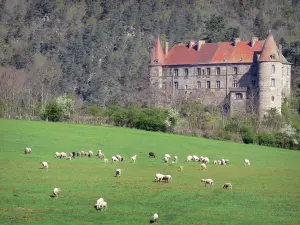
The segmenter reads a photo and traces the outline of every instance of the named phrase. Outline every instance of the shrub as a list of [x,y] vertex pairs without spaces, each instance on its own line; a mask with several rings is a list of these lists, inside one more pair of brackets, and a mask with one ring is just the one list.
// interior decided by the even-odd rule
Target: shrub
[[42,119],[44,120],[48,119],[50,121],[57,122],[61,120],[63,113],[61,109],[58,105],[56,101],[54,100],[52,101],[46,105],[45,112],[46,113],[42,114]]
[[274,134],[270,133],[269,133],[261,132],[263,133],[259,133],[257,137],[258,141],[259,146],[260,145],[271,146],[275,146],[275,138]]
[[241,133],[240,131],[242,138],[242,139],[245,144],[249,144],[254,143],[255,139],[255,136],[252,128],[251,127],[243,126],[241,129]]

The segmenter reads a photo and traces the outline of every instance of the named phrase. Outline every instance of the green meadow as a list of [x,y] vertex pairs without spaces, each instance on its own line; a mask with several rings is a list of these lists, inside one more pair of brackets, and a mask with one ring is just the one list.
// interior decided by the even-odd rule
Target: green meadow
[[[159,218],[158,224],[196,225],[207,224],[228,224],[232,225],[249,224],[283,224],[287,225],[300,224],[300,151],[295,151],[218,141],[199,138],[113,127],[66,124],[65,123],[35,122],[0,119],[0,224],[60,224],[131,224],[148,224],[153,214],[158,212]],[[109,161],[105,163],[97,157],[77,157],[71,161],[55,158],[55,152],[74,152],[93,150],[95,155],[98,149],[102,149]],[[200,163],[185,163],[186,155],[209,156],[211,161],[207,166],[207,170],[200,170]],[[172,175],[172,183],[159,183],[153,182],[156,173],[168,174]],[[106,211],[97,211],[94,207],[96,200],[102,196],[109,205]],[[178,156],[179,162],[175,165],[171,163],[164,164],[162,159],[165,153]],[[226,166],[213,165],[213,159],[229,158],[230,164]],[[213,178],[215,187],[206,187],[199,181],[203,178]],[[118,154],[126,157],[125,161],[112,164],[111,157]],[[62,188],[58,199],[50,197],[54,187]],[[41,169],[40,161],[48,161],[49,171]],[[222,189],[223,183],[232,182],[233,190]],[[122,168],[121,178],[114,177],[116,168]],[[148,157],[148,151],[156,152],[156,160]],[[251,167],[244,166],[243,162],[246,157],[251,161]],[[33,150],[31,155],[24,155],[25,146]],[[138,160],[134,163],[130,163],[130,157],[136,154]],[[179,166],[184,166],[184,170],[179,172]]]

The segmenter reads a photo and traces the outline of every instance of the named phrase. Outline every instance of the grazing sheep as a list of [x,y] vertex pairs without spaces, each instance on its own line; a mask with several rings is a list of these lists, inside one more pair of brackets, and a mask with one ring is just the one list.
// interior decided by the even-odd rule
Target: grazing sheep
[[161,181],[170,182],[172,181],[172,176],[170,175],[163,175],[162,179],[161,180]]
[[155,158],[155,153],[151,152],[149,152],[149,157]]
[[168,154],[165,154],[165,158],[166,157],[170,159],[172,157]]
[[100,204],[101,202],[105,202],[103,198],[99,198],[96,203],[95,205],[97,210],[100,209]]
[[136,155],[132,157],[131,156],[131,161],[133,162],[137,161],[136,160],[137,155]]
[[207,167],[205,163],[202,163],[201,166],[202,171],[203,169],[207,169]]
[[164,157],[163,159],[165,163],[168,163],[169,159],[168,157]]
[[118,162],[119,160],[117,157],[113,156],[112,157],[112,164],[114,162]]
[[150,221],[150,223],[156,223],[158,219],[158,215],[156,212],[152,217]]
[[229,164],[229,160],[227,159],[225,159],[225,163],[228,165]]
[[218,164],[218,160],[214,160],[214,164]]
[[208,157],[203,157],[202,161],[201,159],[202,163],[209,163],[210,161]]
[[64,152],[59,153],[61,154],[60,157],[61,158],[66,158],[67,156],[68,155]]
[[226,160],[225,159],[221,159],[221,165],[227,165],[226,162]]
[[232,184],[230,183],[225,183],[223,186],[223,188],[228,189],[232,189]]
[[61,153],[60,152],[56,152],[55,155],[56,158],[61,158]]
[[104,158],[104,163],[108,163],[108,159],[106,158]]
[[121,169],[117,169],[116,172],[116,177],[120,177],[121,175]]
[[42,168],[47,170],[48,172],[48,163],[44,161],[42,163],[41,161]]
[[70,153],[72,154],[72,158],[75,158],[76,157],[76,153],[74,152]]
[[27,147],[25,149],[25,154],[31,154],[31,148]]
[[54,188],[53,191],[53,196],[57,198],[58,198],[58,195],[60,192],[61,191],[60,188]]
[[174,158],[172,162],[173,163],[177,163],[178,159],[177,155],[176,157],[175,155]]
[[193,156],[189,155],[188,157],[187,155],[187,158],[185,162],[191,162],[193,160]]
[[194,155],[192,157],[192,161],[196,162],[201,160],[200,159],[198,156]]
[[98,150],[98,154],[97,154],[100,159],[105,158],[105,157],[104,153],[100,150]]
[[122,156],[118,155],[114,156],[120,161],[121,161]]
[[180,171],[183,171],[183,166],[178,167],[180,168]]
[[155,176],[155,180],[156,182],[160,182],[162,179],[164,175],[159,173],[158,172]]
[[85,154],[85,152],[83,151],[81,151],[81,156],[84,156]]
[[92,157],[93,155],[93,151],[89,150],[88,153],[88,157]]
[[205,187],[206,186],[208,185],[213,186],[213,180],[211,179],[200,179],[202,180],[200,181],[205,183]]
[[249,159],[245,159],[244,162],[244,164],[250,166],[250,160]]
[[77,152],[77,157],[81,157],[81,152]]
[[65,159],[71,161],[72,159],[72,157],[70,156]]

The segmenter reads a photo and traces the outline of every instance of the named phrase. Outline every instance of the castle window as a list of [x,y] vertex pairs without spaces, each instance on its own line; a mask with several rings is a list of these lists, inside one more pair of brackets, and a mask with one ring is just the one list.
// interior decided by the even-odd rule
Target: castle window
[[178,89],[178,82],[174,82],[174,89]]
[[211,88],[210,81],[207,81],[206,85],[207,84],[206,86],[207,88]]
[[183,70],[185,71],[185,77],[188,77],[188,71],[189,73],[188,69]]
[[197,68],[197,75],[200,76],[201,74],[201,68]]
[[211,71],[211,69],[209,68],[207,68],[207,75],[210,75]]
[[235,100],[242,100],[243,96],[242,93],[236,93],[235,96]]
[[169,69],[169,75],[172,76],[172,69]]
[[185,85],[185,89],[188,89],[188,85],[186,83]]
[[178,77],[178,69],[175,69],[174,72],[174,76],[177,77]]
[[199,81],[197,81],[197,88],[200,89],[201,87],[201,82]]
[[272,96],[271,99],[273,102],[275,100],[274,96]]
[[216,74],[219,75],[220,75],[220,67],[217,67],[216,70]]
[[273,77],[271,80],[271,87],[275,87],[275,79]]
[[256,87],[256,81],[254,80],[252,80],[252,87]]
[[237,79],[234,79],[233,82],[233,87],[236,88],[238,87],[238,84]]
[[220,89],[220,81],[216,81],[216,88],[219,89]]
[[236,74],[238,74],[238,68],[236,67],[233,68],[233,73]]
[[202,69],[202,75],[205,75],[205,71],[206,70]]
[[275,73],[275,65],[272,65],[272,73]]

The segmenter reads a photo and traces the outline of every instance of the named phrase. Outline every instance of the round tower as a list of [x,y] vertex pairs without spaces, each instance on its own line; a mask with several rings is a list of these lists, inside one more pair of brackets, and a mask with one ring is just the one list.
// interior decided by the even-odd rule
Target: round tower
[[282,64],[280,60],[279,53],[276,43],[271,33],[270,33],[265,41],[261,54],[258,60],[258,85],[259,91],[258,112],[260,117],[264,117],[270,109],[276,109],[277,113],[281,114],[282,94]]
[[160,87],[158,88],[162,88],[162,83],[163,69],[162,65],[163,66],[165,58],[161,44],[159,39],[158,39],[154,48],[151,56],[150,71],[150,80],[151,84]]

